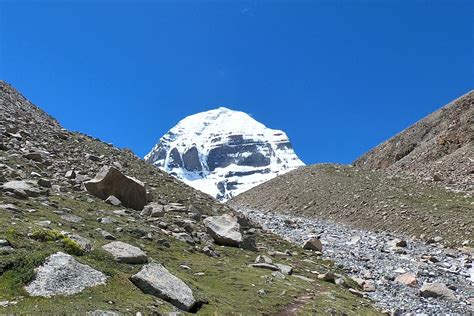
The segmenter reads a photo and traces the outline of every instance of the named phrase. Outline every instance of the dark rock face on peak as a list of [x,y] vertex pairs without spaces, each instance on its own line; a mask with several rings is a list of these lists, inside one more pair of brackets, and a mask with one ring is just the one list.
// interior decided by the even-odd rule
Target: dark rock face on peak
[[365,154],[356,160],[353,164],[358,167],[366,169],[384,170],[391,173],[404,173],[422,180],[431,181],[453,189],[472,193],[474,189],[474,91],[471,91],[431,114]]
[[271,130],[244,113],[223,108],[200,113],[185,118],[161,138],[159,142],[145,158],[146,161],[164,170],[182,180],[189,185],[223,201],[228,199],[276,176],[303,165],[302,161],[297,157],[289,140],[284,132],[277,130]]

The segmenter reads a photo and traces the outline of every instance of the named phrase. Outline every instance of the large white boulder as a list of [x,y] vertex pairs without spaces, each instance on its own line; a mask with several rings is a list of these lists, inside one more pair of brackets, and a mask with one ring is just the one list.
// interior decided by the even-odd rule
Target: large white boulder
[[221,245],[238,247],[242,241],[242,235],[240,232],[240,226],[237,221],[237,218],[227,214],[223,214],[225,215],[219,216],[209,217],[204,219],[204,223],[207,229],[208,234],[211,236],[216,243]]
[[32,296],[39,296],[48,297],[56,295],[71,295],[79,293],[87,288],[105,284],[107,277],[102,272],[98,271],[87,265],[82,264],[78,262],[71,256],[62,252],[58,252],[48,257],[45,263],[36,269],[36,276],[32,282],[24,288]]

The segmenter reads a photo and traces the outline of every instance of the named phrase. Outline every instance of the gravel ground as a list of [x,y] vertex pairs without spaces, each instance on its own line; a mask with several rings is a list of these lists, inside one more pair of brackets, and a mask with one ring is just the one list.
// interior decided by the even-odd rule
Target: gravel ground
[[[346,271],[350,276],[361,278],[368,281],[374,285],[375,291],[365,293],[383,310],[388,310],[397,315],[407,314],[428,315],[438,314],[455,315],[474,315],[474,269],[472,265],[472,255],[456,250],[444,248],[440,243],[429,244],[388,233],[372,232],[350,228],[340,224],[314,219],[292,216],[279,213],[266,212],[244,208],[240,208],[241,212],[260,224],[263,228],[279,235],[294,243],[301,244],[308,238],[312,236],[320,236],[324,247],[322,256],[332,259]],[[442,283],[449,287],[456,296],[456,300],[450,300],[439,298],[424,298],[420,296],[420,289],[425,282],[437,282]],[[394,281],[396,276],[406,272],[414,273],[418,282],[414,288]],[[406,247],[395,247],[391,244],[396,238],[407,242]]]

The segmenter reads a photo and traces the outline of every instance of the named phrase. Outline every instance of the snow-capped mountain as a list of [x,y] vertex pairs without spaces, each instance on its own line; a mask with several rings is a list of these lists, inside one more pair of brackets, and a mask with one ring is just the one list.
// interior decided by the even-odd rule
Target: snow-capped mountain
[[246,113],[221,107],[220,108],[195,114],[185,118],[163,136],[153,148],[145,157],[145,161],[154,165],[168,172],[193,187],[223,201],[227,200],[253,187],[291,170],[304,165],[295,153],[287,136],[283,131],[270,129],[255,120]]

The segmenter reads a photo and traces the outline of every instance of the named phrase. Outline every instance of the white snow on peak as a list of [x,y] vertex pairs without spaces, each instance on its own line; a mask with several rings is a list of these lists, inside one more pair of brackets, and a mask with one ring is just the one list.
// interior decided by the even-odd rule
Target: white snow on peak
[[220,107],[216,109],[191,115],[185,118],[163,136],[150,152],[145,157],[146,161],[155,165],[180,179],[191,186],[223,201],[243,192],[276,176],[296,168],[305,164],[297,156],[293,150],[287,136],[283,131],[270,129],[244,112],[231,110],[225,107]]

